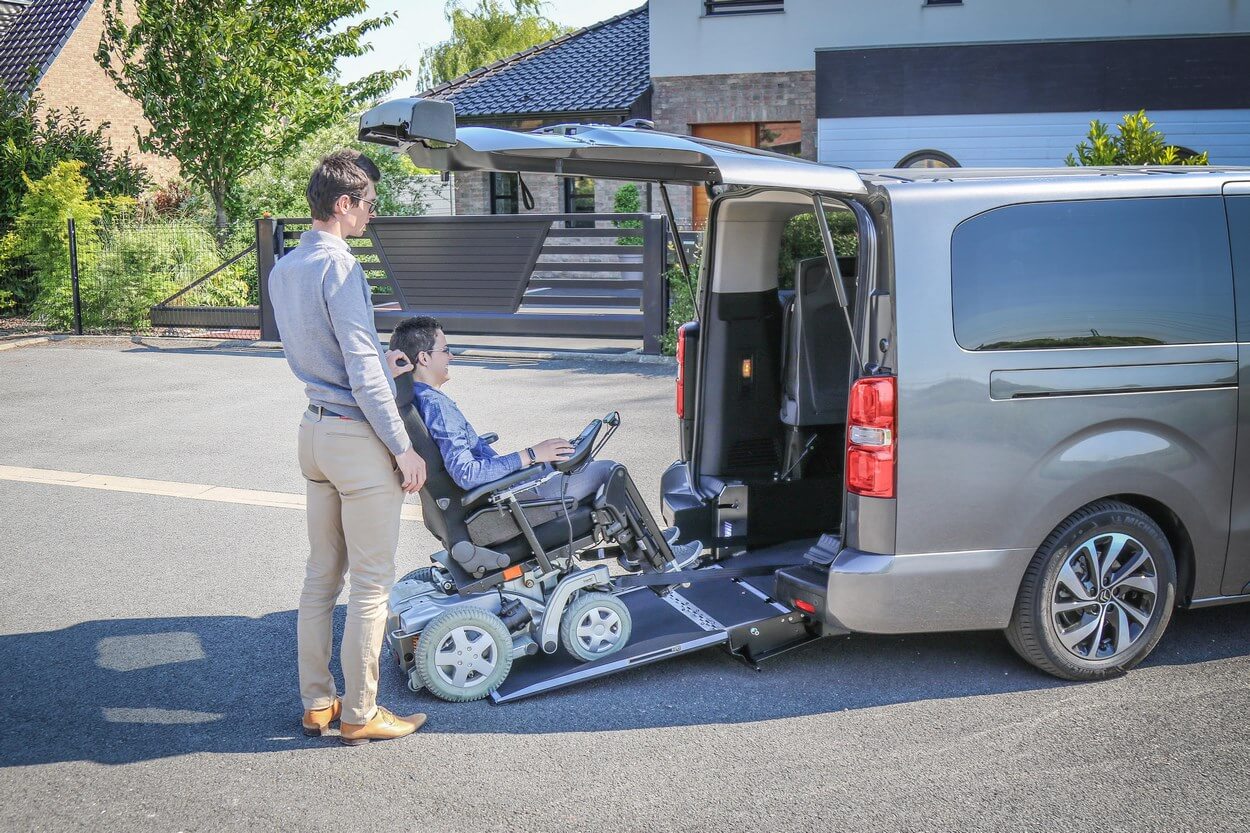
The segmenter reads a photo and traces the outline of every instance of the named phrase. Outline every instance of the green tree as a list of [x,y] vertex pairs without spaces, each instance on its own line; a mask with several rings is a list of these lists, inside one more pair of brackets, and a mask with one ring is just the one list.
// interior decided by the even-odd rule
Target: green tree
[[311,132],[344,116],[349,109],[382,96],[408,73],[404,70],[377,72],[350,84],[339,84],[335,62],[341,57],[362,55],[371,48],[361,39],[370,32],[395,22],[393,12],[342,26],[343,18],[365,13],[368,0],[133,0],[138,22],[128,26],[122,11],[132,0],[103,0],[105,27],[96,58],[119,89],[141,103],[151,129],[138,135],[141,149],[178,159],[184,176],[208,191],[214,204],[216,225],[222,233],[228,224],[227,204],[238,181],[270,160],[285,155]]
[[378,187],[377,213],[388,216],[420,215],[426,211],[421,191],[420,169],[405,155],[376,144],[359,142],[355,140],[357,118],[340,118],[331,125],[312,133],[286,156],[268,161],[242,179],[229,205],[229,214],[237,220],[250,220],[267,212],[273,216],[306,217],[309,211],[305,191],[313,168],[322,157],[337,149],[347,147],[361,151],[377,165],[383,174]]
[[460,0],[448,0],[444,14],[451,27],[452,34],[449,39],[426,49],[419,60],[417,85],[422,89],[429,89],[562,34],[572,30],[547,18],[543,12],[546,3],[541,0],[512,0],[510,5],[501,0],[480,0],[474,9],[466,9]]
[[1180,148],[1167,144],[1165,137],[1148,118],[1144,109],[1134,114],[1125,114],[1116,128],[1116,135],[1111,135],[1107,125],[1098,120],[1091,121],[1089,135],[1077,145],[1075,155],[1069,154],[1065,161],[1068,166],[1167,165],[1209,165],[1208,152],[1182,156]]

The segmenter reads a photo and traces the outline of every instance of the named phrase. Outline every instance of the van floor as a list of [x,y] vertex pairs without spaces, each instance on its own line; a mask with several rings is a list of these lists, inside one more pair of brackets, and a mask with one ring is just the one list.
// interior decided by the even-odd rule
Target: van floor
[[[509,702],[727,642],[730,630],[787,613],[790,609],[772,599],[774,577],[771,573],[759,576],[708,580],[673,589],[663,598],[648,588],[633,588],[616,594],[629,610],[633,625],[628,645],[610,656],[586,664],[574,658],[562,647],[554,653],[517,658],[514,668],[492,696],[494,703]],[[787,557],[797,564],[817,539],[806,539],[776,545],[734,556],[702,569],[714,572],[723,568],[749,567],[761,563],[774,563]]]

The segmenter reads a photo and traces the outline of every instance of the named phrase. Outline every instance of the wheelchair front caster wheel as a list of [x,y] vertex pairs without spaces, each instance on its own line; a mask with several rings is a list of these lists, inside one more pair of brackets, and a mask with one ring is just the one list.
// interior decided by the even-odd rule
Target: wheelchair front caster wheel
[[434,618],[420,635],[414,660],[416,672],[423,687],[441,699],[452,702],[468,702],[486,697],[502,683],[509,673],[512,662],[512,639],[507,627],[494,613],[480,608],[465,607],[448,611]]
[[587,592],[578,596],[566,610],[561,621],[560,632],[562,644],[571,655],[585,663],[612,655],[627,644],[632,630],[632,617],[628,608],[617,596],[603,592]]

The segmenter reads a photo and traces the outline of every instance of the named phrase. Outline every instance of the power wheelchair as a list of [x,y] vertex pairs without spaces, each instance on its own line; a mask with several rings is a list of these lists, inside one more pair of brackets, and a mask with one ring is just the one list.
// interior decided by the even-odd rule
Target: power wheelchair
[[413,400],[411,373],[396,379],[398,409],[415,448],[427,464],[427,480],[420,492],[424,525],[445,547],[430,557],[434,564],[411,572],[396,583],[390,595],[387,642],[414,692],[424,689],[445,701],[464,702],[485,698],[503,683],[516,659],[563,649],[583,663],[613,655],[629,642],[632,626],[630,610],[614,593],[614,581],[605,562],[613,558],[629,572],[679,572],[697,562],[703,546],[695,542],[674,548],[651,514],[624,466],[612,467],[605,485],[585,500],[539,498],[533,491],[549,479],[571,475],[593,460],[620,423],[616,411],[591,422],[572,443],[574,450],[569,459],[551,466],[537,464],[471,490],[463,490],[452,480]]

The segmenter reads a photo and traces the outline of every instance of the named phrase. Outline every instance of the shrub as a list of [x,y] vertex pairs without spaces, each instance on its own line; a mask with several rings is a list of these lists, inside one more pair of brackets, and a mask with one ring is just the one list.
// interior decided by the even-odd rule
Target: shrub
[[[89,280],[83,286],[84,319],[89,316],[93,326],[105,325],[144,329],[150,326],[150,308],[215,268],[222,262],[214,235],[208,228],[188,222],[150,223],[119,225],[105,229],[100,253]],[[248,284],[236,274],[220,273],[183,297],[190,305],[239,306],[247,303]]]
[[72,288],[67,220],[73,218],[77,226],[79,271],[91,269],[98,246],[95,238],[98,221],[108,212],[119,208],[125,201],[120,199],[100,200],[88,197],[88,180],[82,175],[83,162],[59,162],[48,175],[36,181],[25,178],[26,193],[13,230],[0,247],[7,263],[0,263],[0,272],[21,258],[32,270],[30,284],[15,290],[5,287],[12,295],[27,292],[34,296],[30,307],[34,316],[54,328],[67,329],[73,321]]
[[[780,288],[793,288],[796,263],[802,259],[825,255],[823,243],[814,215],[807,212],[790,219],[783,230],[778,259],[778,282]],[[833,238],[835,253],[839,256],[854,256],[857,250],[857,234],[855,217],[849,210],[829,211],[827,217]]]
[[[662,342],[662,352],[666,355],[675,355],[677,329],[682,325],[695,319],[694,299],[691,292],[697,292],[697,284],[700,272],[702,253],[701,244],[696,244],[689,258],[690,280],[688,284],[678,262],[674,263],[666,272],[669,305],[666,330]],[[671,254],[673,245],[670,240],[669,245]]]
[[104,121],[91,130],[86,119],[75,107],[63,112],[57,109],[48,109],[41,122],[37,116],[43,102],[38,93],[25,98],[14,92],[0,93],[0,222],[15,218],[20,210],[23,197],[27,192],[27,183],[48,175],[59,162],[78,160],[86,165],[81,171],[88,184],[87,195],[95,200],[121,196],[137,197],[148,185],[150,181],[145,168],[134,160],[127,151],[119,155],[114,152],[111,142],[102,133],[110,124]]
[[[619,188],[614,195],[613,210],[617,213],[638,213],[642,210],[638,186],[633,183],[627,183]],[[617,245],[639,246],[643,244],[643,237],[632,235],[617,238]],[[642,227],[642,220],[613,220],[613,225],[617,228],[637,229]]]
[[1180,148],[1167,144],[1163,135],[1147,117],[1143,109],[1134,114],[1126,114],[1116,127],[1117,135],[1110,135],[1107,125],[1098,120],[1091,121],[1089,135],[1076,146],[1076,155],[1069,154],[1064,162],[1069,166],[1164,165],[1209,165],[1208,155],[1206,151],[1189,156],[1182,156]]

